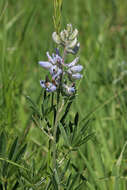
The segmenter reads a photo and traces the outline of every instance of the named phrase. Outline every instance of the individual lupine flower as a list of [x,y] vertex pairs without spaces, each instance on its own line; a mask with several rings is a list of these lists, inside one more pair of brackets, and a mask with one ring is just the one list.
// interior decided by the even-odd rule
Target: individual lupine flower
[[74,79],[78,79],[82,78],[82,75],[79,73],[82,71],[83,67],[82,65],[76,65],[79,60],[79,57],[76,58],[70,63],[65,66],[68,68],[67,72],[70,80],[72,81]]
[[53,32],[52,37],[55,42],[59,45],[60,45],[64,46],[67,53],[77,54],[76,53],[78,52],[80,45],[77,40],[78,30],[76,29],[73,30],[72,26],[71,24],[67,24],[67,25],[66,29],[60,32],[60,34],[58,34],[55,32]]
[[42,88],[45,88],[47,92],[52,92],[56,91],[56,85],[49,81],[48,77],[46,77],[46,80],[41,80],[40,82],[40,86],[41,84]]
[[63,84],[63,91],[64,91],[66,95],[70,95],[74,94],[76,90],[75,89],[75,84],[73,84],[70,86],[69,86],[65,84]]
[[54,64],[55,66],[57,62],[58,63],[62,64],[63,59],[57,54],[52,54],[52,58],[49,54],[49,52],[46,53],[46,54],[48,58],[48,62],[46,61],[40,61],[39,63],[42,67],[46,69],[50,69]]
[[52,58],[49,54],[49,52],[47,52],[48,62],[46,61],[41,61],[39,62],[40,66],[41,66],[45,69],[49,70],[50,73],[53,79],[56,79],[57,77],[60,78],[58,77],[62,74],[62,70],[61,67],[63,63],[63,61],[61,57],[57,54],[52,54]]

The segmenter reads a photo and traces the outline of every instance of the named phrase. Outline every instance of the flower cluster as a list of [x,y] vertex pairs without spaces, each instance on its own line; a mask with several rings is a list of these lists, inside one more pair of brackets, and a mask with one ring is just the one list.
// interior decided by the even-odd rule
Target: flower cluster
[[47,76],[45,80],[41,80],[40,83],[42,87],[46,89],[46,91],[51,92],[53,92],[56,91],[60,86],[62,91],[63,92],[68,95],[73,95],[71,94],[75,93],[75,85],[74,80],[82,78],[82,75],[79,73],[82,71],[83,67],[82,65],[77,64],[79,60],[79,57],[77,57],[70,63],[65,63],[65,57],[64,57],[66,54],[71,53],[76,54],[76,51],[78,51],[77,47],[79,47],[79,43],[77,41],[77,37],[78,31],[76,28],[73,32],[71,24],[67,24],[67,29],[63,31],[61,31],[60,35],[56,34],[56,32],[53,33],[53,40],[59,45],[65,46],[64,47],[64,55],[62,58],[60,55],[60,53],[58,48],[56,48],[56,52],[52,54],[52,56],[47,52],[48,61],[40,61],[39,63],[44,69],[48,70],[51,76],[51,81]]
[[80,44],[79,44],[77,39],[78,31],[76,28],[74,31],[71,24],[67,24],[67,28],[60,32],[60,34],[58,34],[55,32],[53,32],[52,37],[55,42],[59,45],[65,46],[64,47],[67,53],[77,54],[75,53],[77,53],[80,46]]

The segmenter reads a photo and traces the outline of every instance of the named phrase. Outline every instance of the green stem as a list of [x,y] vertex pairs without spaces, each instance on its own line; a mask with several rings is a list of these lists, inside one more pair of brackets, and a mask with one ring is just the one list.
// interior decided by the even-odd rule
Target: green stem
[[3,190],[6,190],[5,185],[5,183],[2,184]]
[[[64,100],[63,100],[61,105],[57,110],[56,118],[55,121],[53,129],[53,171],[57,171],[57,167],[58,169],[57,164],[57,150],[56,137],[57,129],[60,117],[59,119],[59,117],[62,111],[64,104]],[[58,183],[58,189],[60,189],[60,185]]]

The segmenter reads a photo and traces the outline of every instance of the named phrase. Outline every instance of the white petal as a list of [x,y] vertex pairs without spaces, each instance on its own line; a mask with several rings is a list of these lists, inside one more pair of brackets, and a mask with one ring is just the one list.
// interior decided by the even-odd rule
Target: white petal
[[54,64],[54,62],[53,58],[49,55],[49,52],[46,53],[46,54],[48,58],[49,62],[52,62],[50,63]]
[[62,41],[65,42],[66,38],[65,31],[61,31],[60,36]]
[[74,40],[70,42],[69,40],[69,44],[68,42],[66,47],[67,49],[70,48],[74,48],[74,47],[77,43],[77,38],[74,39]]
[[46,88],[45,83],[45,82],[46,81],[42,80],[41,79],[40,84],[42,87],[42,88]]
[[55,32],[53,32],[52,37],[54,41],[58,44],[62,43],[61,42],[59,35]]
[[69,39],[72,40],[77,37],[78,33],[78,31],[79,30],[75,29],[70,36]]

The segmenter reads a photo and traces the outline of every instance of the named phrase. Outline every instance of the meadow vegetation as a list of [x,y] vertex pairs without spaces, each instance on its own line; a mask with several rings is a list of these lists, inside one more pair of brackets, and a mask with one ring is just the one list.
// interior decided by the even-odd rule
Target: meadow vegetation
[[[51,116],[46,109],[50,96],[44,103],[43,96],[44,92],[39,83],[40,79],[44,78],[47,72],[40,68],[38,61],[43,60],[47,60],[46,51],[53,52],[55,47],[52,38],[52,33],[55,31],[52,17],[54,12],[53,1],[49,0],[24,0],[20,1],[12,0],[0,0],[0,190],[32,190],[36,189],[41,190],[85,190],[127,190],[127,95],[127,10],[127,1],[125,0],[63,0],[61,23],[61,29],[65,28],[67,23],[71,23],[73,27],[78,29],[79,33],[80,49],[79,53],[80,57],[80,64],[84,66],[83,77],[78,83],[78,88],[76,97],[68,113],[67,120],[74,122],[77,126],[79,131],[83,124],[88,131],[88,134],[92,134],[90,140],[71,152],[70,150],[62,148],[63,138],[60,143],[61,151],[59,161],[64,157],[65,164],[62,166],[64,171],[61,175],[61,180],[64,184],[59,189],[59,177],[56,172],[53,179],[51,166],[52,154],[49,150],[51,146],[47,136],[45,136],[42,130],[37,127],[38,116],[41,109],[48,119]],[[43,108],[40,107],[43,100]],[[68,60],[70,62],[71,56]],[[67,178],[66,182],[63,181]]]

